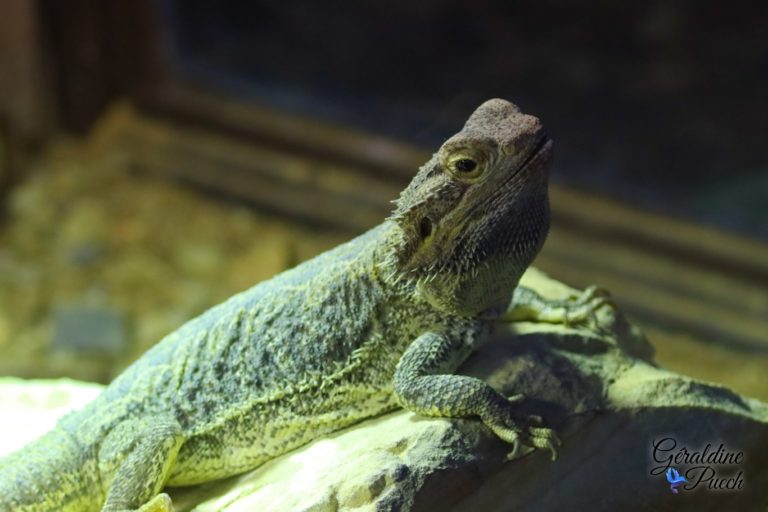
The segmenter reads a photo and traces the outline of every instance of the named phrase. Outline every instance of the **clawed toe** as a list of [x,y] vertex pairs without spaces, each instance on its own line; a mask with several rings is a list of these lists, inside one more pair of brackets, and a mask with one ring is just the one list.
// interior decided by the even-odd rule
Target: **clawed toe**
[[507,455],[507,461],[528,453],[534,449],[546,449],[552,453],[552,460],[556,460],[558,454],[557,449],[562,443],[554,430],[542,426],[543,420],[540,416],[532,415],[523,419],[510,417],[503,426],[499,425],[492,428],[498,437],[512,445],[512,449]]
[[148,502],[138,509],[138,512],[173,512],[173,507],[172,502],[168,494],[161,493]]
[[557,448],[562,445],[561,441],[554,431],[547,429],[528,429],[531,433],[531,444],[536,448],[549,450],[552,455],[552,461],[556,460],[558,455]]
[[551,453],[551,460],[556,461],[558,457],[557,445],[550,440],[546,440],[541,443],[536,445],[537,448],[542,449],[548,449]]
[[599,309],[605,307],[616,308],[615,301],[607,290],[594,286],[590,286],[574,299],[570,306],[566,306],[564,317],[564,325],[568,327],[579,324],[586,324],[590,327],[600,329],[600,324],[597,313]]
[[516,458],[519,454],[520,449],[520,445],[519,438],[512,441],[511,446],[512,444],[512,449],[507,453],[506,458],[508,460],[512,460]]
[[529,427],[528,432],[531,437],[538,438],[551,438],[555,436],[552,430],[548,428],[542,427]]
[[594,299],[612,300],[611,294],[607,289],[593,285],[592,285],[584,289],[582,293],[578,296],[577,301],[579,303],[585,304],[590,302]]

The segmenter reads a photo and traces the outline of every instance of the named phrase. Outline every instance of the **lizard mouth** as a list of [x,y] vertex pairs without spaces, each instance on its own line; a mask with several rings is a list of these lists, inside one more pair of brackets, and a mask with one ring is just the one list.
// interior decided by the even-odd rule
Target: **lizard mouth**
[[531,165],[543,155],[551,150],[552,144],[552,139],[545,134],[542,134],[533,149],[526,158],[511,175],[510,178],[514,177]]

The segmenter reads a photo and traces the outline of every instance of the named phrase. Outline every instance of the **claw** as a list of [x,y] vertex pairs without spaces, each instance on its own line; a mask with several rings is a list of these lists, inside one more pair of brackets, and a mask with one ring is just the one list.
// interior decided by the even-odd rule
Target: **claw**
[[506,460],[512,460],[517,457],[519,451],[520,445],[519,439],[515,439],[511,444],[512,444],[512,449],[506,456]]
[[532,415],[521,419],[511,414],[500,424],[492,423],[488,424],[498,437],[512,445],[512,450],[507,454],[506,459],[510,460],[529,453],[535,449],[546,449],[552,453],[552,460],[557,460],[557,447],[563,444],[554,430],[542,426],[543,420],[540,416]]
[[593,285],[585,288],[577,298],[577,303],[584,304],[590,302],[594,299],[611,299],[611,294],[607,289]]
[[531,443],[533,446],[539,449],[548,449],[552,454],[552,460],[554,461],[558,458],[557,447],[557,443],[552,440],[548,438],[544,439],[538,438],[532,438]]
[[599,329],[600,325],[597,315],[597,311],[603,307],[607,306],[612,308],[616,307],[614,299],[606,289],[595,286],[590,286],[584,290],[581,294],[575,297],[572,295],[572,304],[565,306],[563,316],[563,323],[567,328],[575,324],[586,323],[591,327]]
[[558,456],[558,452],[556,446],[550,441],[547,442],[547,443],[552,455],[551,459],[553,462],[557,460]]

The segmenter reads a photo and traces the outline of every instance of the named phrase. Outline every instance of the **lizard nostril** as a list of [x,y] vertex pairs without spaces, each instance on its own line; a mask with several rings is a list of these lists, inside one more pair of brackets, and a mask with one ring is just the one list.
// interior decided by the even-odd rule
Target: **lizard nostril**
[[422,239],[425,239],[431,235],[433,227],[431,221],[427,216],[421,219],[419,226],[419,231]]

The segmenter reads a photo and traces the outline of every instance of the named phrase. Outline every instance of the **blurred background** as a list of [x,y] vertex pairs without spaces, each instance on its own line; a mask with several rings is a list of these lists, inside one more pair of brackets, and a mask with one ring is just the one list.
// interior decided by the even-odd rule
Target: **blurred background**
[[167,332],[227,297],[380,223],[417,168],[485,99],[502,96],[541,118],[555,142],[557,156],[552,178],[553,229],[536,266],[575,287],[598,284],[611,290],[622,308],[646,331],[661,365],[693,376],[721,382],[744,394],[768,400],[768,151],[768,43],[765,5],[753,2],[673,1],[431,1],[349,2],[150,0],[3,0],[0,13],[0,374],[30,377],[64,376],[106,382]]

